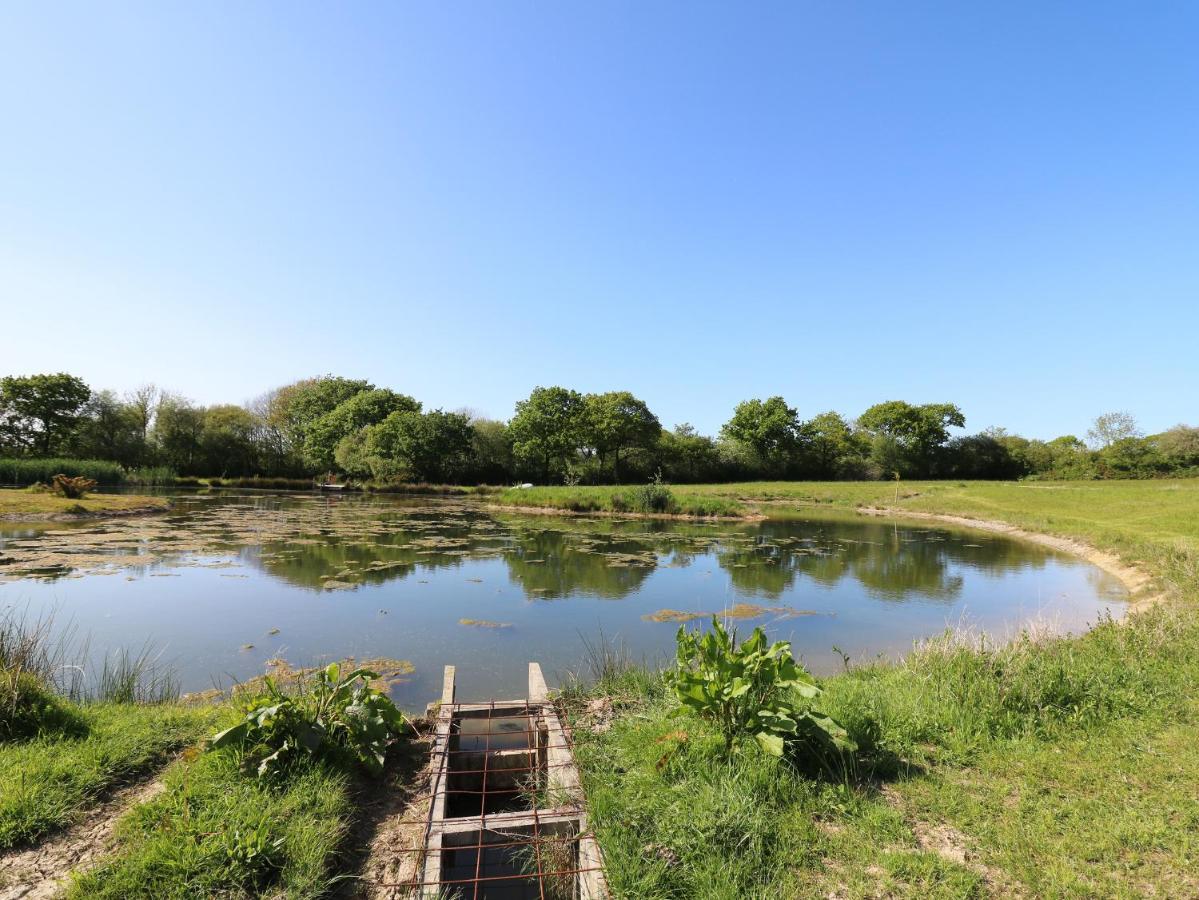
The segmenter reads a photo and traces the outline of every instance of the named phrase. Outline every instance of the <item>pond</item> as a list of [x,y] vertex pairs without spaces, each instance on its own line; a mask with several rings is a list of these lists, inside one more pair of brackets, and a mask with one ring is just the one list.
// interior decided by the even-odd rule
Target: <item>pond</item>
[[1126,594],[1120,582],[1084,561],[1032,544],[982,533],[848,517],[745,523],[598,519],[508,514],[458,499],[215,491],[171,494],[175,506],[164,516],[42,524],[0,522],[0,606],[36,617],[53,612],[57,628],[70,621],[95,652],[153,644],[179,674],[185,691],[200,690],[261,674],[273,659],[304,666],[340,658],[406,660],[392,691],[397,703],[414,710],[440,695],[441,666],[456,663],[463,698],[523,697],[527,660],[538,660],[551,680],[585,666],[586,643],[620,642],[635,659],[657,662],[672,655],[678,621],[732,611],[743,632],[761,624],[773,638],[788,638],[805,663],[820,674],[838,670],[844,653],[854,662],[906,652],[915,641],[962,624],[1001,636],[1035,619],[1061,632],[1083,630],[1107,612],[1120,616]]

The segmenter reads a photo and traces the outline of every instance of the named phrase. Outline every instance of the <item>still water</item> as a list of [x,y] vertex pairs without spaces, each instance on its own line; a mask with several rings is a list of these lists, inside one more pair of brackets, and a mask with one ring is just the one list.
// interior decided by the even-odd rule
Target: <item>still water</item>
[[0,608],[53,617],[88,636],[93,653],[152,644],[180,675],[184,690],[200,690],[261,674],[272,659],[306,666],[338,658],[406,660],[413,668],[392,690],[401,706],[418,708],[438,696],[442,665],[456,663],[462,698],[523,696],[527,660],[538,659],[551,680],[581,667],[585,641],[620,641],[634,658],[655,662],[671,655],[678,621],[733,611],[743,632],[761,624],[773,638],[788,638],[807,666],[823,674],[841,667],[842,652],[854,661],[903,653],[915,641],[963,624],[1001,636],[1034,619],[1062,631],[1080,632],[1107,612],[1120,616],[1126,595],[1120,583],[1086,562],[1031,544],[980,533],[847,518],[731,523],[566,518],[502,513],[462,500],[223,492],[173,494],[174,507],[166,516],[45,524],[0,522]]

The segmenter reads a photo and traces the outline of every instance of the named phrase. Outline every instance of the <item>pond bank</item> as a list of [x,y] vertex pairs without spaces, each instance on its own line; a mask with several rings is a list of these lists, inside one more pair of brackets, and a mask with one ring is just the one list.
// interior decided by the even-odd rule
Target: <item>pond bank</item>
[[47,493],[37,493],[22,489],[0,489],[0,521],[67,521],[85,519],[147,515],[166,511],[171,505],[166,498],[127,494],[91,494],[81,499],[70,499]]

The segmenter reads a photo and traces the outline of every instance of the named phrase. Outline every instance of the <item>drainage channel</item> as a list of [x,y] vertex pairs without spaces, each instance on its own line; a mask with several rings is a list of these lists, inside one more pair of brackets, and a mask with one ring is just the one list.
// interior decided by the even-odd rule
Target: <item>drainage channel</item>
[[608,896],[598,844],[589,831],[580,781],[567,734],[548,695],[539,664],[530,662],[528,699],[461,704],[456,701],[454,666],[446,667],[432,753],[432,800],[426,825],[422,864],[412,897],[429,900],[606,900]]

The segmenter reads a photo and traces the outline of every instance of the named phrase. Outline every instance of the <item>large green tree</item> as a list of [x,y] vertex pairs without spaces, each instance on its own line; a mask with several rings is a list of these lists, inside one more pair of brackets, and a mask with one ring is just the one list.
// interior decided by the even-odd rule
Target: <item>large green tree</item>
[[164,392],[159,399],[154,418],[153,441],[159,459],[180,474],[199,475],[216,474],[204,471],[207,462],[203,457],[202,444],[205,422],[205,411],[183,397]]
[[201,461],[197,463],[205,475],[219,475],[242,476],[256,474],[258,461],[255,442],[256,424],[255,417],[243,407],[235,405],[217,405],[203,409],[199,452]]
[[79,423],[91,394],[89,386],[78,377],[63,373],[26,376],[6,376],[0,380],[0,416],[8,439],[15,447],[33,455],[48,456],[65,448]]
[[314,423],[344,402],[357,394],[374,389],[374,385],[365,380],[350,379],[338,376],[327,375],[303,380],[279,388],[261,403],[270,414],[268,424],[276,429],[286,442],[288,450],[298,455],[303,453],[309,430]]
[[105,390],[94,393],[87,403],[72,442],[72,452],[75,456],[115,461],[126,467],[132,467],[146,460],[148,453],[146,438],[142,430],[138,411],[119,399],[113,391]]
[[793,459],[799,448],[801,436],[801,428],[796,409],[788,406],[782,396],[774,396],[766,400],[752,399],[738,404],[732,417],[721,429],[722,436],[750,448],[762,467],[773,474],[781,474]]
[[905,475],[926,477],[932,474],[938,454],[949,439],[948,427],[965,427],[965,417],[956,405],[945,403],[913,405],[903,401],[888,401],[870,407],[858,419],[858,425],[875,439],[873,452],[876,462],[886,476],[894,469]]
[[615,391],[598,394],[587,394],[584,398],[583,423],[583,437],[594,449],[598,458],[601,474],[607,457],[611,455],[613,463],[613,481],[620,482],[620,455],[623,450],[648,449],[656,443],[662,430],[659,420],[649,409],[646,403],[627,391]]
[[838,413],[830,411],[815,416],[803,425],[803,431],[807,439],[806,455],[809,462],[809,474],[821,479],[830,479],[862,477],[865,462],[869,449],[869,442],[851,427],[850,423]]
[[535,388],[527,399],[517,403],[515,414],[509,425],[517,456],[539,466],[544,483],[549,482],[554,463],[563,463],[575,454],[581,444],[584,424],[584,400],[578,392],[557,386]]
[[471,459],[474,433],[468,416],[460,413],[448,413],[438,409],[424,413],[405,411],[392,413],[381,422],[365,429],[363,451],[375,474],[401,474],[414,480],[436,483],[451,482],[463,472]]
[[347,436],[366,427],[381,422],[395,412],[419,412],[421,404],[413,398],[387,389],[372,389],[356,393],[308,425],[306,429],[303,451],[305,461],[313,470],[326,471],[335,466],[335,451],[339,443]]

